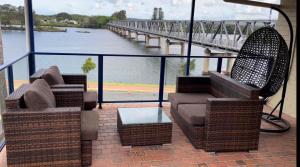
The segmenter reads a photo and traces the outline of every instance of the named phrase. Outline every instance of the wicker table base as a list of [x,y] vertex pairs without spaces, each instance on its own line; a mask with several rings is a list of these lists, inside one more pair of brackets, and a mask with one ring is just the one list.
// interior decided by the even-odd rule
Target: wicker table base
[[[125,146],[137,146],[154,145],[158,145],[171,143],[172,133],[172,122],[170,121],[162,122],[164,121],[159,121],[151,123],[147,122],[143,123],[137,121],[137,123],[129,123],[131,124],[126,123],[119,112],[120,109],[118,109],[117,122],[117,126],[121,141],[122,145]],[[132,114],[131,119],[130,117],[131,120],[135,118],[140,119],[135,115],[137,114]],[[138,108],[139,112],[150,112],[148,111],[143,111],[143,108]],[[144,108],[144,110],[149,110],[149,108]],[[136,111],[138,109],[132,109]],[[158,109],[160,108],[156,108],[156,110]],[[165,114],[162,112],[161,110],[162,114]],[[151,108],[154,109],[155,111],[155,108]]]

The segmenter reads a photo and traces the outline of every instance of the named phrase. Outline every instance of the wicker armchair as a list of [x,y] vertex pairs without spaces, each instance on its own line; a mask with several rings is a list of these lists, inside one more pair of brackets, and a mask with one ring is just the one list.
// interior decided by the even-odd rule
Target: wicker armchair
[[[96,112],[92,111],[86,111],[82,112],[83,89],[62,89],[52,90],[55,98],[56,104],[56,108],[48,108],[32,109],[27,107],[24,98],[25,92],[29,90],[31,84],[24,84],[16,90],[5,99],[7,109],[2,115],[6,143],[7,159],[7,166],[59,166],[63,167],[70,166],[86,166],[91,164],[92,158],[92,140],[97,139],[97,130],[95,134],[95,129],[98,125],[98,116]],[[90,131],[94,130],[94,134],[91,135]],[[92,123],[94,127],[90,128]]]
[[86,110],[91,110],[96,107],[97,103],[97,92],[93,91],[87,91],[87,76],[82,74],[61,74],[57,66],[51,66],[50,68],[46,69],[41,69],[37,71],[37,72],[30,76],[30,81],[31,83],[35,81],[37,79],[45,79],[51,87],[51,88],[56,89],[65,89],[70,88],[68,89],[77,88],[83,88],[84,90],[83,99],[84,103],[83,104],[83,108]]
[[243,84],[239,83],[227,76],[222,75],[216,72],[211,72],[210,76],[196,77],[177,77],[176,93],[169,93],[169,99],[171,103],[171,114],[179,126],[192,143],[194,147],[200,149],[200,148],[210,152],[225,151],[237,151],[254,150],[258,149],[260,126],[261,122],[260,120],[264,102],[258,99],[259,90]]

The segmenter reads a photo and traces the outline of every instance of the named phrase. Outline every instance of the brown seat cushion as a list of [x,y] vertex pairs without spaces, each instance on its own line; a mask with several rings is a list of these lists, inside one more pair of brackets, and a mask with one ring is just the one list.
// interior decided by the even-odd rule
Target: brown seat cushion
[[82,111],[81,114],[81,140],[96,140],[98,135],[99,120],[99,116],[97,112],[98,111]]
[[51,66],[50,68],[46,70],[44,74],[43,73],[42,78],[46,80],[49,85],[61,84],[65,84],[65,83],[61,74],[57,66]]
[[87,110],[91,110],[96,107],[97,103],[97,92],[93,91],[86,91],[88,92],[84,92],[84,109]]
[[24,100],[27,108],[52,108],[56,107],[56,103],[54,94],[52,92],[50,87],[46,82],[45,80],[41,79],[37,79],[31,84],[29,89],[25,92],[24,96]]
[[207,104],[180,104],[178,107],[178,113],[182,118],[183,119],[189,124],[195,126],[204,126],[205,121],[206,105]]
[[180,104],[202,104],[206,103],[208,98],[214,98],[214,96],[208,93],[169,93],[168,96],[169,99],[174,110],[175,109],[177,111],[179,103]]

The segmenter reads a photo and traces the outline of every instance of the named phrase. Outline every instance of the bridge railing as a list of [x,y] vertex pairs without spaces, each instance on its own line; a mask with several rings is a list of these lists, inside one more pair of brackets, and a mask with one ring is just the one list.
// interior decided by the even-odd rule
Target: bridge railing
[[[237,52],[241,47],[248,36],[254,31],[259,28],[267,26],[275,26],[275,20],[233,20],[215,21],[199,20],[195,20],[193,28],[192,43],[197,45],[201,45],[207,47]],[[164,37],[176,40],[184,41],[188,41],[189,34],[189,30],[190,22],[186,20],[179,21],[173,20],[121,20],[117,21],[112,21],[107,24],[107,27],[110,29],[116,28],[131,31],[142,32],[142,33],[155,35]]]

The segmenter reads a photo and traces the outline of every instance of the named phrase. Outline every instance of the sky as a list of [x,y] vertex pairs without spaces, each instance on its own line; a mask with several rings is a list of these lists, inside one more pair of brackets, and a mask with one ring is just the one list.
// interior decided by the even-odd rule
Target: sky
[[[154,7],[163,8],[165,20],[190,20],[191,0],[33,0],[33,9],[39,14],[47,14],[45,15],[55,14],[61,12],[66,12],[74,14],[95,15],[103,15],[110,16],[113,12],[121,10],[126,10],[128,18],[151,19],[152,13]],[[195,20],[243,20],[266,19],[270,19],[270,9],[233,4],[223,2],[223,0],[196,0],[195,13]],[[11,4],[17,6],[23,5],[23,0],[0,0],[0,4]],[[271,19],[277,19],[278,15],[276,11],[271,11]],[[281,0],[256,0],[258,1],[271,2],[279,4]]]

